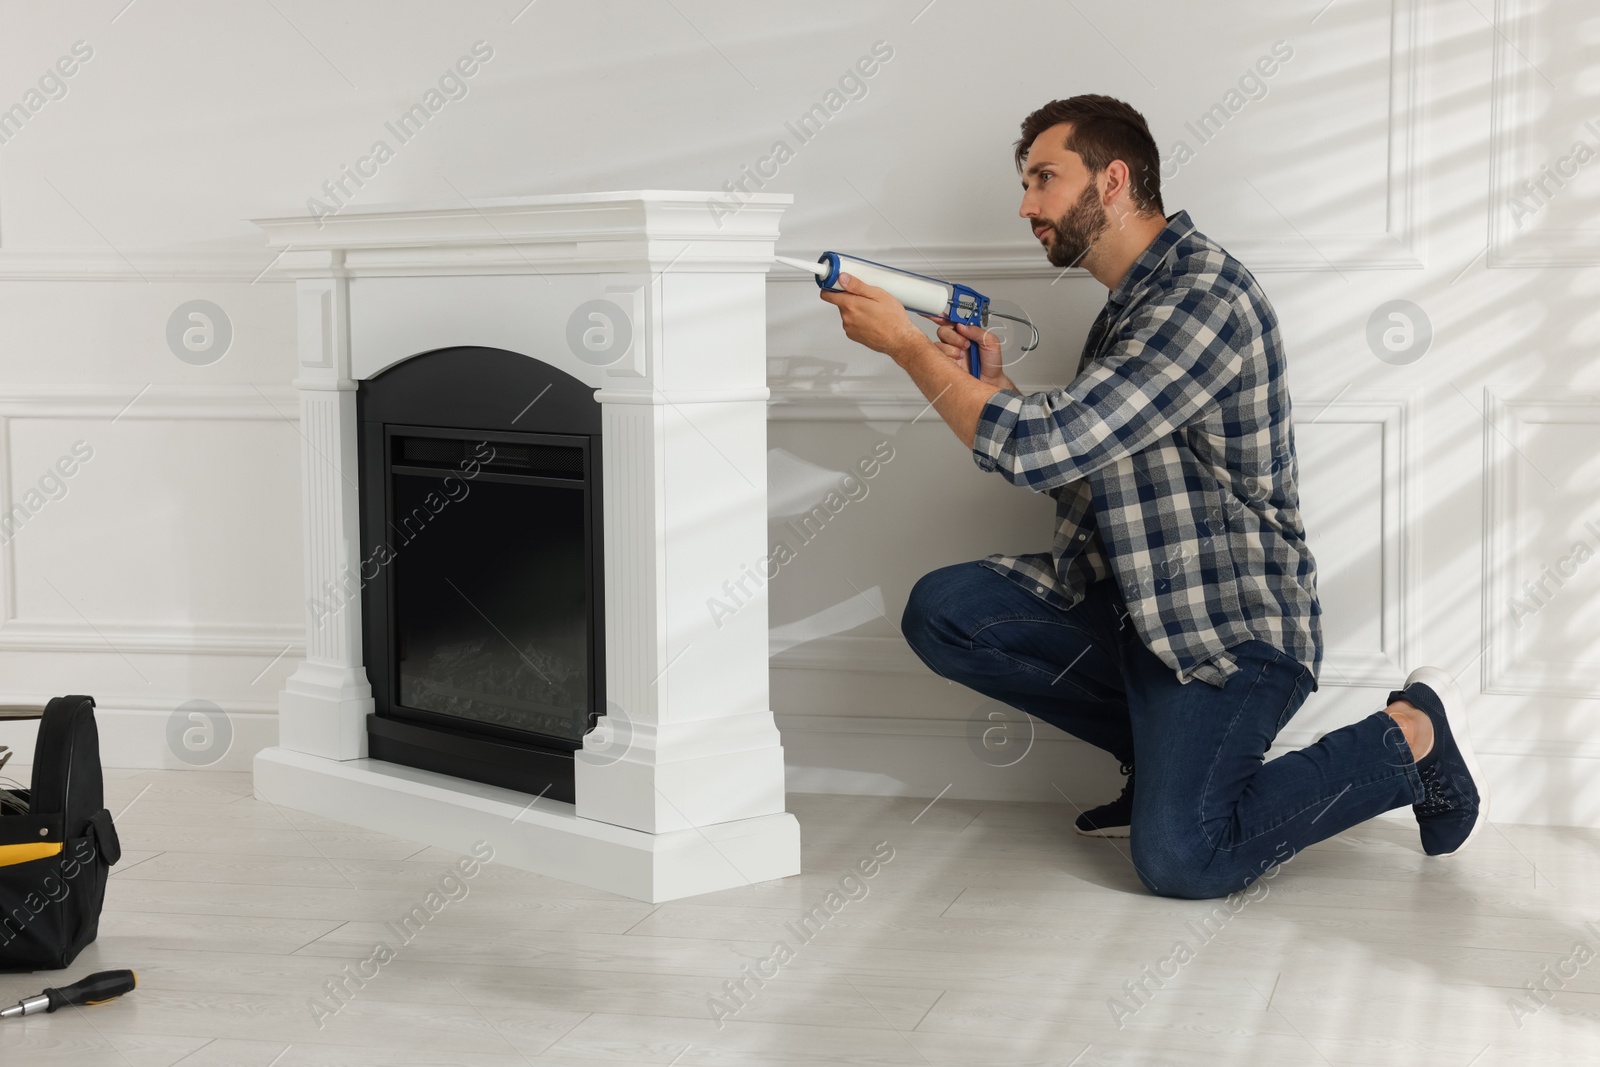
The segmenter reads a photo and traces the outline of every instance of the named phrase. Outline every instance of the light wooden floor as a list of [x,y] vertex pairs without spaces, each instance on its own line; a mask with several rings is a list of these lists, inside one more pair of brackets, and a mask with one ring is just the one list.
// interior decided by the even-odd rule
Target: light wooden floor
[[[1489,1067],[1600,1062],[1600,958],[1587,965],[1519,1028],[1507,998],[1584,944],[1600,951],[1600,888],[1600,832],[1499,826],[1451,861],[1423,857],[1410,821],[1380,820],[1302,853],[1269,884],[1271,892],[1215,923],[1209,942],[1188,926],[1220,904],[1153,898],[1141,888],[1119,844],[1076,838],[1062,806],[793,795],[789,804],[803,825],[805,875],[657,907],[490,864],[321,1029],[308,1005],[342,966],[367,958],[391,921],[421,902],[456,856],[254,801],[245,774],[108,771],[108,789],[127,852],[112,876],[99,940],[66,972],[0,976],[5,1003],[101,968],[136,968],[141,988],[116,1003],[0,1024],[0,1064],[215,1067],[620,1064],[1124,1065],[1387,1064]],[[706,1003],[759,956],[881,840],[895,849],[862,898],[849,903],[785,965],[719,1030]],[[1107,1004],[1183,940],[1194,954],[1119,1028]]]

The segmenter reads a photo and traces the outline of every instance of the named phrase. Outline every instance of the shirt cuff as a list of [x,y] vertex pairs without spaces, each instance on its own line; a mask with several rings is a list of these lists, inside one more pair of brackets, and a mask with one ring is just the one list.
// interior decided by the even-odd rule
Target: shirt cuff
[[999,465],[999,456],[1012,435],[1023,406],[1022,395],[1016,391],[1002,388],[990,396],[980,413],[975,433],[972,451],[976,465],[984,471],[995,471]]
[[1198,680],[1219,688],[1224,687],[1227,681],[1240,670],[1236,660],[1230,653],[1222,652],[1211,659],[1195,665],[1187,672],[1187,677],[1179,676],[1180,684],[1192,680]]

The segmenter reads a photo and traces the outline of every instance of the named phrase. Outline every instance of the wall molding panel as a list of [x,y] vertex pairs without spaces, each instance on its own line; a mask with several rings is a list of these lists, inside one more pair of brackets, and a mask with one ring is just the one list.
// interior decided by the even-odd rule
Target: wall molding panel
[[[8,514],[15,503],[10,466],[12,433],[16,421],[27,419],[61,419],[164,422],[215,421],[234,424],[242,420],[285,421],[299,433],[298,391],[288,386],[99,386],[55,385],[10,388],[0,393],[0,444],[5,449],[0,467],[0,515]],[[274,657],[303,654],[303,627],[297,624],[271,624],[250,620],[192,623],[178,620],[126,622],[21,619],[17,612],[15,542],[7,539],[0,547],[0,571],[4,577],[4,596],[0,600],[0,651],[27,652],[139,653],[165,655],[236,655]]]
[[1321,423],[1380,426],[1382,437],[1382,457],[1378,493],[1382,506],[1380,561],[1382,592],[1378,609],[1381,622],[1381,639],[1375,648],[1326,647],[1319,685],[1389,687],[1403,679],[1414,642],[1412,629],[1416,617],[1414,539],[1410,536],[1412,491],[1410,487],[1411,457],[1416,453],[1410,441],[1412,420],[1410,401],[1336,401],[1329,403],[1303,402],[1301,406],[1318,411],[1309,421],[1296,423],[1297,436],[1303,437],[1306,428]]
[[1554,161],[1570,147],[1571,141],[1544,146],[1541,154],[1533,136],[1534,107],[1532,98],[1543,76],[1526,59],[1531,43],[1547,31],[1540,0],[1496,0],[1493,15],[1494,32],[1488,155],[1490,168],[1489,241],[1488,266],[1513,268],[1600,266],[1600,244],[1593,230],[1550,227],[1521,232],[1512,219],[1507,204],[1521,182],[1538,176],[1540,163]]
[[[1425,242],[1420,203],[1426,107],[1420,84],[1428,48],[1426,6],[1422,0],[1394,0],[1390,9],[1390,35],[1384,229],[1376,232],[1277,236],[1235,236],[1221,243],[1254,273],[1294,273],[1336,270],[1412,270],[1424,268]],[[863,246],[851,250],[863,258],[906,266],[921,273],[964,279],[1090,277],[1079,267],[1064,271],[1047,263],[1035,241]],[[771,282],[815,284],[813,277],[783,268],[768,275]]]
[[1521,453],[1524,429],[1539,425],[1579,425],[1600,428],[1600,399],[1507,399],[1486,388],[1484,440],[1485,489],[1483,544],[1482,620],[1483,646],[1480,669],[1483,692],[1498,694],[1600,698],[1600,661],[1531,659],[1518,653],[1510,601],[1526,595],[1514,580],[1519,562],[1520,526],[1518,500],[1529,462]]
[[[1410,629],[1414,615],[1414,562],[1410,557],[1408,472],[1410,401],[1336,400],[1332,402],[1304,401],[1302,406],[1318,413],[1308,421],[1295,424],[1299,434],[1312,424],[1376,425],[1382,429],[1382,467],[1378,473],[1382,515],[1381,562],[1381,640],[1376,647],[1327,647],[1319,684],[1354,687],[1391,687],[1403,677],[1413,643]],[[825,394],[803,389],[774,390],[768,418],[784,421],[910,422],[927,409],[927,402],[919,393],[849,387]],[[772,667],[788,669],[918,673],[927,669],[899,638],[836,635],[808,641],[771,657]]]

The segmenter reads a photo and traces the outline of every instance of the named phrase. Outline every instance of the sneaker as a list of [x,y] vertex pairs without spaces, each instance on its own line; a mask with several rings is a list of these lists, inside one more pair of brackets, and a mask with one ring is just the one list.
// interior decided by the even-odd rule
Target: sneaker
[[[1391,699],[1405,699],[1429,716],[1434,728],[1434,746],[1416,765],[1425,789],[1425,800],[1413,806],[1425,852],[1433,856],[1450,856],[1465,847],[1488,822],[1489,806],[1487,788],[1470,739],[1463,695],[1448,672],[1435,667],[1422,667],[1410,673],[1402,691],[1391,695]],[[1419,696],[1415,701],[1405,695],[1409,692]],[[1419,687],[1423,692],[1417,695],[1412,687]]]
[[1083,812],[1075,821],[1075,830],[1079,835],[1106,838],[1126,838],[1130,836],[1131,815],[1134,789],[1133,764],[1122,763],[1119,771],[1128,777],[1121,794],[1115,801]]

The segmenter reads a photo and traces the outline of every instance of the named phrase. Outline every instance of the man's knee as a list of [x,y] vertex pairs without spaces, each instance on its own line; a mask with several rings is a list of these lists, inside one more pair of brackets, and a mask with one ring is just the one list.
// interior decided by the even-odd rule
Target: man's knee
[[1209,899],[1223,897],[1243,887],[1242,880],[1224,863],[1220,864],[1218,853],[1203,840],[1185,840],[1155,833],[1139,834],[1136,828],[1130,837],[1132,861],[1142,883],[1155,895],[1187,899]]
[[923,575],[914,585],[908,597],[901,621],[901,630],[913,650],[925,652],[937,646],[954,644],[960,637],[950,615],[949,608],[959,599],[951,596],[959,577],[958,572],[968,564],[941,568]]

